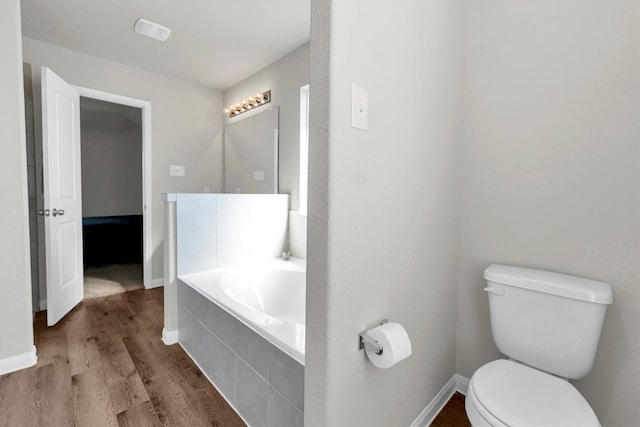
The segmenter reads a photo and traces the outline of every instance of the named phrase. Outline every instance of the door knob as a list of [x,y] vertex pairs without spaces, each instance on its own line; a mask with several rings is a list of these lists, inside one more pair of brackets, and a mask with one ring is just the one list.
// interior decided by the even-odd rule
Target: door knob
[[37,213],[38,215],[47,217],[51,214],[50,213],[49,209],[41,209],[37,211]]
[[55,207],[52,211],[52,213],[53,217],[60,216],[64,215],[64,210],[60,209],[61,210],[56,210]]

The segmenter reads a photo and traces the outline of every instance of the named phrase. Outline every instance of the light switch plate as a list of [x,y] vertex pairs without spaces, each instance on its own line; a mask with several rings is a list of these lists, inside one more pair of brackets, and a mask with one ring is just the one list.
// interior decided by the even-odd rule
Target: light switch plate
[[185,166],[183,165],[170,165],[170,176],[185,176]]
[[254,180],[257,181],[264,181],[264,171],[254,171]]
[[368,91],[355,85],[352,85],[352,103],[351,126],[357,129],[364,130],[368,130]]

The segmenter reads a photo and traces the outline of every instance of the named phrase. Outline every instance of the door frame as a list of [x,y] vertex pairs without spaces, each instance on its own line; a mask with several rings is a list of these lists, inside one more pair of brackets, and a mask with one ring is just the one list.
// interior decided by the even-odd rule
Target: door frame
[[75,89],[79,91],[80,97],[88,98],[139,108],[141,109],[142,123],[141,121],[142,133],[142,179],[143,225],[143,281],[145,289],[162,285],[163,281],[154,284],[152,280],[152,229],[151,225],[152,213],[152,195],[151,186],[152,182],[151,163],[151,102],[144,100],[88,88],[72,85]]

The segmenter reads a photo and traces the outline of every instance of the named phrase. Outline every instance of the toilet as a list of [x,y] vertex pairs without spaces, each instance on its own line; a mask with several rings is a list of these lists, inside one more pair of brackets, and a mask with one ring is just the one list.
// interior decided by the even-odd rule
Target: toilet
[[473,427],[572,427],[600,426],[598,419],[586,400],[568,380],[582,378],[589,373],[593,365],[607,306],[613,302],[611,287],[605,283],[546,271],[503,265],[492,265],[483,272],[487,285],[492,335],[499,351],[509,358],[490,362],[479,368],[471,377],[465,401],[466,413]]

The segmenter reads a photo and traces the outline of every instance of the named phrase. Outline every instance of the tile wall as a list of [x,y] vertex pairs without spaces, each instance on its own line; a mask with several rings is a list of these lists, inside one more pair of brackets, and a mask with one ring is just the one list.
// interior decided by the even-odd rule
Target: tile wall
[[307,216],[300,215],[299,211],[291,210],[289,213],[289,249],[294,257],[302,259],[306,259],[307,235]]
[[177,268],[178,276],[217,268],[222,268],[240,264],[255,259],[279,257],[287,246],[288,211],[289,195],[204,194],[176,194],[177,221]]
[[[178,279],[178,341],[209,379],[251,427],[297,427],[303,424],[304,366],[280,350],[243,323]],[[176,194],[177,276],[237,265],[254,259],[277,258],[287,248],[289,195],[193,194]]]
[[209,379],[250,426],[255,427],[303,427],[304,366],[267,341],[247,326],[189,286],[178,280],[178,315],[180,343]]

